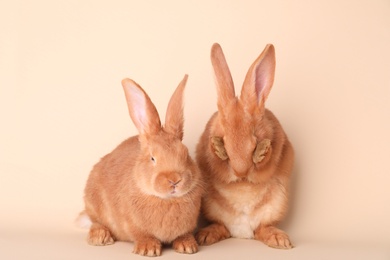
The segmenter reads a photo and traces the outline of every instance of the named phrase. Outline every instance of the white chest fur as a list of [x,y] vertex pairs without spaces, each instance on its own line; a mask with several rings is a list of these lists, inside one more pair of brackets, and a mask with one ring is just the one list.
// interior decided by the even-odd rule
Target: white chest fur
[[270,200],[265,200],[264,197],[269,195],[269,190],[264,187],[260,187],[256,185],[248,184],[244,184],[240,185],[236,185],[219,187],[215,187],[229,205],[229,208],[221,207],[217,207],[216,210],[218,211],[219,217],[228,229],[233,237],[242,238],[254,238],[254,231],[262,222],[266,222],[270,220],[275,210],[278,211],[279,200],[277,194],[273,194],[274,199]]

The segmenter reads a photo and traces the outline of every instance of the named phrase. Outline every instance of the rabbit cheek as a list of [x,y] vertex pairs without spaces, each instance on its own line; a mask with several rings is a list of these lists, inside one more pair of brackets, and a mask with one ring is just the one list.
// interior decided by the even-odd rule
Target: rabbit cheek
[[183,180],[179,173],[178,173],[174,171],[169,171],[167,172],[160,172],[157,176],[154,182],[154,188],[159,195],[163,198],[175,197],[180,195],[182,193],[181,190]]

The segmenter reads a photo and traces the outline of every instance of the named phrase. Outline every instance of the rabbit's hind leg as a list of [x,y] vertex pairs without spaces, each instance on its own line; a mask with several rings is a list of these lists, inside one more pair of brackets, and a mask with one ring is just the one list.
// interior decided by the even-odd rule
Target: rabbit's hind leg
[[100,246],[109,245],[113,244],[115,240],[111,233],[109,229],[102,225],[98,223],[92,223],[92,225],[90,228],[88,236],[88,243],[91,245]]

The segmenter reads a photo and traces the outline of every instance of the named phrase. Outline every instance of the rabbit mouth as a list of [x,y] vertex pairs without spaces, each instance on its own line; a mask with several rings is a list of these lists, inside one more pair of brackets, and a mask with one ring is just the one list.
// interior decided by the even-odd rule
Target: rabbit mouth
[[162,194],[160,193],[158,196],[163,199],[169,199],[182,197],[185,194],[175,189],[170,191],[169,191]]
[[180,174],[174,171],[170,171],[172,172],[163,172],[159,174],[156,178],[154,182],[154,187],[155,191],[164,197],[179,197],[185,194],[186,192],[186,184],[188,183],[187,178],[184,177]]
[[175,198],[184,196],[188,191],[184,188],[179,186],[180,187],[176,186],[171,186],[170,191],[167,192],[167,197],[173,197]]
[[180,186],[176,184],[177,185],[167,184],[169,185],[159,186],[161,187],[156,187],[156,190],[155,190],[159,197],[166,199],[173,198],[181,197],[187,193],[186,189],[182,189],[184,188]]
[[181,193],[179,189],[178,191],[178,187],[175,185],[174,185],[171,187],[172,191],[171,189],[170,194],[176,196],[180,196],[180,195],[182,192]]

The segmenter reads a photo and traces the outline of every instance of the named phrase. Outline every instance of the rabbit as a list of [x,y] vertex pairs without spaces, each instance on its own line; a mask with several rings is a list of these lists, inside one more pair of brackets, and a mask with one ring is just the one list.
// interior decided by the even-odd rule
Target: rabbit
[[89,219],[91,223],[87,240],[90,245],[109,245],[117,241],[127,241],[134,242],[134,253],[147,256],[161,256],[163,244],[171,244],[176,252],[192,254],[198,252],[198,246],[193,234],[196,227],[201,205],[201,198],[204,191],[203,179],[201,173],[194,160],[190,157],[187,147],[182,143],[184,119],[183,112],[183,93],[188,76],[186,75],[173,94],[167,107],[165,126],[161,125],[159,115],[154,105],[144,90],[134,81],[125,78],[122,82],[130,116],[139,132],[138,136],[131,137],[124,141],[111,152],[102,158],[93,168],[86,183],[84,199],[85,209],[79,217],[85,224]]
[[248,71],[243,84],[240,97],[236,97],[232,78],[220,44],[216,43],[211,48],[211,59],[216,81],[218,102],[218,111],[214,113],[208,122],[202,135],[196,147],[196,160],[207,185],[205,194],[202,200],[202,214],[210,224],[198,231],[195,236],[199,245],[209,245],[230,237],[260,240],[267,245],[274,248],[289,249],[293,247],[288,235],[276,227],[286,214],[288,203],[288,194],[290,177],[294,161],[294,150],[281,125],[271,111],[265,108],[265,102],[269,94],[274,81],[275,61],[275,51],[273,45],[269,44],[251,66]]

